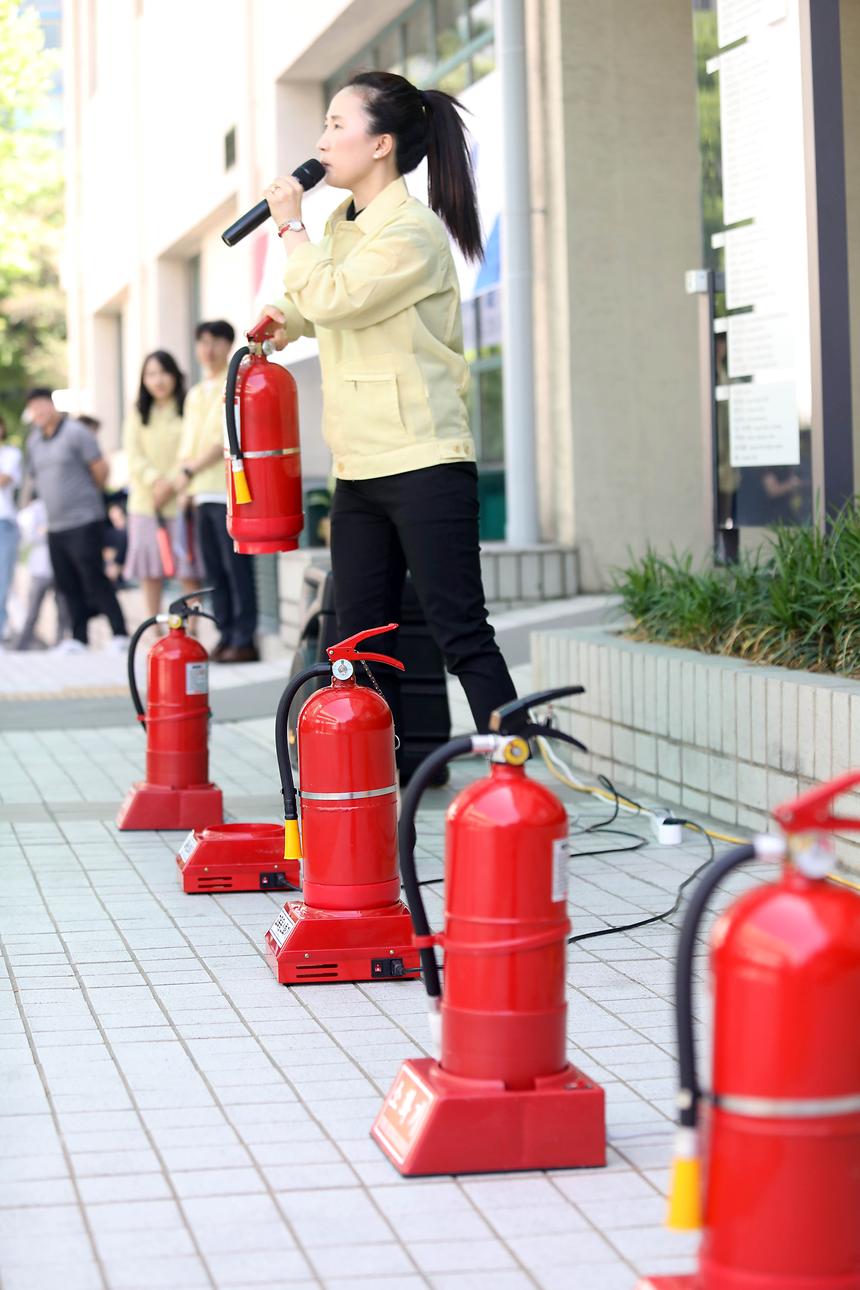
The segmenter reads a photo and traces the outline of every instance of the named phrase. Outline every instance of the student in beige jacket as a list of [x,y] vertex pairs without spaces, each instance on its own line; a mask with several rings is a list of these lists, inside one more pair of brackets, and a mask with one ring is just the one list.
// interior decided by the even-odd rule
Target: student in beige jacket
[[[338,630],[342,636],[398,618],[405,572],[410,570],[421,606],[450,671],[463,685],[477,729],[486,730],[491,710],[515,697],[514,688],[487,617],[479,560],[477,470],[466,405],[469,371],[463,354],[460,295],[446,227],[468,259],[481,258],[481,235],[467,143],[456,100],[441,91],[422,92],[399,75],[371,71],[356,75],[332,100],[318,147],[331,186],[352,190],[352,198],[333,213],[320,244],[311,243],[301,221],[302,186],[292,177],[278,178],[264,193],[288,255],[284,299],[265,311],[280,325],[274,339],[278,348],[302,334],[316,334],[322,368],[325,436],[332,453],[336,485],[331,516],[331,542]],[[403,177],[427,157],[430,207],[409,195]],[[380,668],[379,679],[398,721],[398,688],[391,669]]]

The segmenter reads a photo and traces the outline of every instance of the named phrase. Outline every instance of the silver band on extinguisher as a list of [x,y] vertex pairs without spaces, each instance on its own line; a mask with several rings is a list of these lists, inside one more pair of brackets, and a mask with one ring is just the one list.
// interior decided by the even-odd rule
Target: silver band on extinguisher
[[300,447],[291,447],[289,448],[281,448],[269,450],[251,451],[244,451],[243,454],[244,459],[257,459],[298,455],[300,451]]
[[298,790],[299,795],[305,800],[318,801],[337,801],[375,798],[397,792],[397,784],[386,787],[370,790],[335,793],[317,793]]
[[860,1113],[860,1094],[819,1098],[769,1098],[728,1095],[713,1095],[712,1100],[718,1108],[729,1113],[751,1118],[764,1118],[809,1119]]

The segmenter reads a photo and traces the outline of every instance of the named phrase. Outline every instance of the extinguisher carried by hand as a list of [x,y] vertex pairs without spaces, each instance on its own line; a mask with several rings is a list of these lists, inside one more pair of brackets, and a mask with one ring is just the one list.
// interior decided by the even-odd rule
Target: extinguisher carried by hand
[[[199,607],[199,598],[213,589],[205,588],[172,601],[167,612],[144,619],[131,638],[128,654],[129,688],[138,719],[147,736],[146,781],[133,785],[120,808],[117,824],[119,829],[195,829],[223,822],[222,791],[208,780],[208,734],[209,720],[208,655],[203,645],[185,631],[190,617],[214,618]],[[135,675],[135,654],[143,633],[155,624],[167,624],[169,632],[152,646],[147,661],[147,704],[144,710]]]
[[261,554],[296,550],[303,522],[297,386],[291,374],[283,365],[267,361],[271,348],[267,340],[277,324],[264,318],[247,333],[248,345],[237,350],[229,363],[225,391],[225,425],[227,444],[227,528],[239,554]]
[[[566,953],[570,924],[567,905],[568,821],[564,806],[550,789],[526,774],[530,738],[541,736],[584,748],[573,736],[530,719],[529,708],[584,692],[581,686],[568,686],[517,699],[491,714],[491,732],[454,739],[429,755],[413,775],[404,799],[399,829],[401,870],[430,1006],[431,1033],[440,1057],[405,1061],[373,1127],[373,1137],[403,1174],[457,1173],[599,1165],[605,1162],[604,1092],[568,1062],[566,1054]],[[415,816],[424,790],[454,758],[477,754],[490,758],[490,774],[461,791],[447,812],[445,858],[445,921],[442,933],[432,934],[415,869]],[[445,948],[443,992],[434,946]]]
[[[293,677],[284,692],[276,715],[276,744],[284,807],[286,860],[302,859],[302,901],[288,902],[267,934],[267,957],[280,982],[287,984],[303,980],[368,980],[415,975],[419,958],[412,944],[409,912],[401,899],[397,855],[397,789],[394,730],[390,709],[375,687],[357,685],[355,671],[370,661],[404,670],[399,660],[358,649],[362,641],[396,629],[397,623],[363,631],[327,649],[328,663],[316,664]],[[287,727],[290,704],[308,680],[328,674],[332,684],[313,693],[303,706],[296,724],[300,787],[296,789],[290,764]],[[298,798],[301,802],[301,837],[299,831]]]
[[[786,838],[765,835],[714,860],[691,896],[679,938],[676,968],[676,1018],[680,1072],[679,1123],[668,1226],[683,1230],[705,1226],[697,1273],[687,1277],[650,1277],[641,1287],[687,1287],[698,1290],[860,1290],[860,955],[860,901],[852,890],[828,880],[835,866],[833,833],[860,830],[860,821],[834,815],[833,800],[860,785],[860,772],[850,772],[773,810]],[[694,1045],[692,981],[697,936],[707,905],[719,884],[740,865],[753,860],[778,861],[784,866],[779,880],[748,890],[719,917],[711,934],[710,951],[714,1012],[712,1074],[708,1091],[699,1084]],[[704,1170],[700,1169],[699,1121],[703,1120]]]

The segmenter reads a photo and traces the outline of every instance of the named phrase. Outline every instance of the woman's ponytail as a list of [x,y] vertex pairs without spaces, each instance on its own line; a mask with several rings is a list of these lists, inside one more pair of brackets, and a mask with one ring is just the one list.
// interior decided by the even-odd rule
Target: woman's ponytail
[[357,73],[347,85],[363,93],[372,134],[390,134],[395,138],[397,168],[403,176],[415,169],[426,155],[428,166],[428,204],[440,217],[467,260],[482,259],[483,249],[474,178],[465,128],[459,112],[465,110],[455,98],[439,90],[421,91],[400,75],[383,72]]

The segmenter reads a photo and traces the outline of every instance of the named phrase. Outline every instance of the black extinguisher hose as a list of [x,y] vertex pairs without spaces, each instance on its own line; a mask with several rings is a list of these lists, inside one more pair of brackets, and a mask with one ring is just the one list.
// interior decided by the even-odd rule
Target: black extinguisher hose
[[[458,757],[470,754],[474,751],[472,735],[451,740],[431,753],[414,772],[402,801],[398,833],[400,869],[415,934],[420,937],[428,937],[431,933],[415,867],[415,818],[421,797],[430,783],[449,762]],[[433,946],[419,949],[424,986],[429,997],[438,999],[441,994],[438,964]]]
[[146,731],[145,710],[141,700],[135,674],[135,657],[138,644],[141,637],[146,630],[158,622],[158,616],[152,616],[143,621],[137,628],[131,637],[127,657],[127,669],[130,692],[134,706],[139,718],[142,729]]
[[248,346],[243,346],[234,353],[229,364],[225,388],[225,419],[228,443],[230,455],[234,460],[243,461],[235,415],[235,394],[239,368],[242,361],[250,352]]
[[704,912],[715,889],[733,869],[757,857],[755,848],[751,843],[738,847],[717,858],[706,871],[691,895],[680,931],[676,961],[675,991],[676,997],[676,1020],[680,1083],[679,1106],[679,1124],[685,1128],[696,1128],[698,1106],[701,1090],[697,1079],[692,1001],[692,970],[699,929]]
[[290,708],[298,692],[306,682],[317,676],[331,676],[331,663],[318,663],[302,671],[289,681],[280,699],[275,720],[275,740],[282,795],[284,804],[284,820],[297,820],[296,792],[289,755],[288,740],[288,720]]

